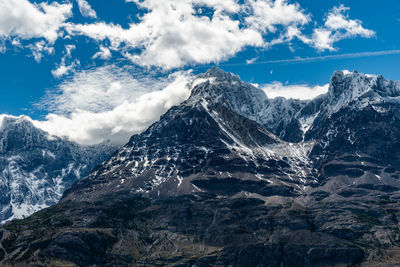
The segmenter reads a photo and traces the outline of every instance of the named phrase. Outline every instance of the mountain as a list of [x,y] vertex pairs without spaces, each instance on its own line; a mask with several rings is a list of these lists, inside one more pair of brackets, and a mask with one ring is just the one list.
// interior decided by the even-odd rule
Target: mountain
[[2,263],[14,264],[18,263],[44,265],[75,264],[82,266],[102,265],[139,266],[349,266],[353,265],[374,266],[398,262],[400,258],[399,208],[400,190],[400,131],[400,83],[386,80],[382,77],[353,73],[335,72],[331,79],[328,93],[308,101],[288,100],[283,98],[269,99],[258,89],[242,81],[236,76],[213,67],[206,73],[198,76],[190,85],[192,89],[190,98],[180,105],[172,108],[144,132],[133,136],[128,143],[86,177],[75,182],[64,194],[60,202],[25,219],[12,221],[1,228],[0,257]]
[[65,189],[78,179],[89,174],[93,168],[107,158],[111,151],[110,145],[105,144],[100,146],[84,147],[60,138],[50,135],[34,126],[28,117],[15,117],[3,115],[0,122],[0,223],[15,219],[21,219],[39,210],[55,204],[61,197]]
[[[283,141],[256,122],[248,118],[262,112],[265,95],[261,90],[240,81],[238,77],[214,68],[199,77],[192,84],[192,93],[190,98],[180,105],[172,108],[155,123],[140,135],[134,135],[127,144],[94,172],[74,185],[66,192],[74,192],[72,198],[90,199],[97,198],[100,193],[109,194],[111,189],[124,190],[131,190],[151,196],[172,196],[201,191],[201,183],[209,183],[204,174],[212,178],[229,178],[240,183],[243,179],[248,183],[255,180],[254,186],[272,173],[280,178],[271,177],[265,185],[272,183],[284,194],[292,194],[293,189],[282,185],[281,180],[291,184],[304,184],[317,183],[309,176],[311,169],[307,156],[310,145],[306,143],[292,144]],[[96,193],[91,189],[94,182],[96,186]],[[243,116],[235,109],[240,109]],[[235,175],[242,178],[231,178]]]
[[239,77],[225,72],[220,69],[214,67],[204,74],[200,75],[193,81],[191,85],[197,91],[193,93],[205,99],[215,102],[225,101],[225,104],[234,112],[247,118],[255,121],[261,125],[266,129],[279,137],[283,140],[291,142],[298,142],[302,140],[302,132],[295,116],[298,112],[304,108],[308,101],[302,101],[295,99],[287,99],[280,97],[272,99],[268,99],[264,92],[250,84],[241,81]]

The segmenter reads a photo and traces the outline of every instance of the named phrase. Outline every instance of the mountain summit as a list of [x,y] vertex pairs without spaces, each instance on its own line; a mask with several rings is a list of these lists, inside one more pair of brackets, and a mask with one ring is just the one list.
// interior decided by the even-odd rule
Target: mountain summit
[[358,73],[334,72],[328,93],[309,101],[289,100],[282,98],[268,99],[262,91],[242,81],[236,76],[213,67],[207,73],[200,75],[190,84],[192,93],[188,100],[172,108],[144,132],[133,136],[128,143],[86,177],[76,182],[67,190],[58,204],[35,214],[26,219],[9,222],[0,231],[1,237],[2,263],[17,263],[46,264],[49,260],[86,266],[97,265],[196,266],[282,266],[373,265],[377,263],[395,261],[400,255],[398,220],[400,216],[400,140],[399,83],[388,81],[379,76],[369,76]]

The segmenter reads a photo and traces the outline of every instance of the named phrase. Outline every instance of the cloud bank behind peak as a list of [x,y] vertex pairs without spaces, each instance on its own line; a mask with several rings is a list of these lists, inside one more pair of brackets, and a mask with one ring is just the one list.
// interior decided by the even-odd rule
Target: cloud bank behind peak
[[176,72],[164,78],[153,78],[145,77],[135,78],[129,71],[119,68],[114,65],[110,65],[92,70],[78,72],[69,80],[61,84],[57,91],[49,93],[38,105],[47,108],[49,112],[44,121],[34,121],[34,125],[54,135],[64,137],[79,143],[88,145],[100,143],[107,140],[117,144],[123,144],[128,141],[131,135],[141,132],[161,117],[169,108],[182,102],[190,96],[190,89],[186,86],[192,77],[190,71],[183,72]]

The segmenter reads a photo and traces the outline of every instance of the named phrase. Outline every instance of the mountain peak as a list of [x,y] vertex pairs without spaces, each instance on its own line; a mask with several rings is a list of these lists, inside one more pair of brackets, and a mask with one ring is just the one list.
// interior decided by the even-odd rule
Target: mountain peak
[[230,82],[228,83],[235,82],[239,82],[240,80],[239,76],[232,74],[234,73],[227,72],[217,67],[213,66],[213,67],[203,74],[198,75],[198,78],[208,79],[212,79],[217,82]]
[[233,75],[215,66],[212,66],[204,75],[204,76],[211,77],[226,77],[228,75]]
[[225,72],[217,67],[213,67],[205,73],[198,75],[194,81],[190,85],[192,89],[190,97],[186,103],[189,104],[199,103],[204,104],[205,100],[208,104],[212,103],[216,104],[217,103],[227,105],[234,111],[243,116],[259,122],[259,123],[263,124],[262,122],[257,120],[261,115],[268,101],[267,97],[264,91],[246,82],[242,82],[238,76],[228,72]]
[[217,100],[222,97],[226,96],[229,91],[233,92],[242,91],[243,87],[247,87],[247,84],[243,83],[238,76],[228,72],[226,72],[221,69],[217,67],[211,67],[206,73],[200,74],[194,79],[190,85],[192,89],[191,100],[198,100],[199,98],[213,100]]
[[34,127],[32,121],[28,116],[23,115],[16,117],[18,116],[14,116],[3,114],[1,114],[0,117],[0,131],[7,128],[12,127],[25,127],[32,128]]
[[362,73],[357,71],[357,70],[352,71],[346,70],[338,70],[334,72],[331,78],[331,83],[334,82],[339,82],[347,80],[356,80],[363,79],[370,80],[375,79],[380,76],[383,78],[381,75],[367,74]]
[[[281,137],[288,135],[284,129],[291,123],[293,115],[297,113],[306,103],[298,100],[288,100],[283,98],[269,99],[263,90],[249,83],[241,81],[238,76],[215,67],[206,72],[196,77],[189,86],[191,87],[191,96],[186,102],[187,105],[207,104],[216,103],[227,105],[232,110],[240,115],[257,122],[271,132]],[[289,132],[293,132],[294,125]],[[281,117],[281,121],[276,119]]]
[[360,73],[356,71],[351,72],[347,71],[335,71],[331,78],[328,94],[329,100],[331,103],[341,101],[348,103],[363,96],[368,96],[381,98],[382,97],[395,97],[400,96],[400,82],[393,81],[384,79],[384,77],[380,75],[373,75]]

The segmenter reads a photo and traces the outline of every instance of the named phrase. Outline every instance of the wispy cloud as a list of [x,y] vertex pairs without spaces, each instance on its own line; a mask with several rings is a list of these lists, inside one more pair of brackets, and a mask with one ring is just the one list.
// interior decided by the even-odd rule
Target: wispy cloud
[[75,68],[80,65],[80,64],[79,60],[75,59],[67,65],[67,61],[70,61],[72,57],[72,51],[77,48],[76,47],[75,45],[66,45],[65,48],[65,53],[61,60],[61,62],[57,67],[56,69],[52,70],[52,73],[54,77],[59,78],[70,73],[70,72],[74,71]]
[[67,79],[59,86],[58,90],[52,91],[36,106],[46,109],[50,112],[43,121],[33,121],[36,126],[54,135],[68,138],[81,144],[95,144],[107,140],[117,144],[125,144],[133,134],[142,132],[161,117],[169,108],[180,103],[189,97],[190,88],[185,85],[192,79],[191,71],[181,72],[175,72],[166,77],[155,78],[133,73],[135,71],[113,65],[109,65],[92,69],[75,72],[73,76]]
[[89,4],[86,0],[77,0],[78,5],[80,12],[83,15],[81,16],[92,18],[97,18],[97,14],[96,13]]
[[400,50],[386,50],[382,51],[376,51],[366,52],[350,53],[331,55],[312,57],[298,57],[290,59],[259,61],[242,63],[224,64],[220,64],[221,67],[228,66],[254,65],[265,64],[294,64],[307,63],[323,61],[344,59],[355,58],[372,57],[376,56],[395,55],[400,54]]

